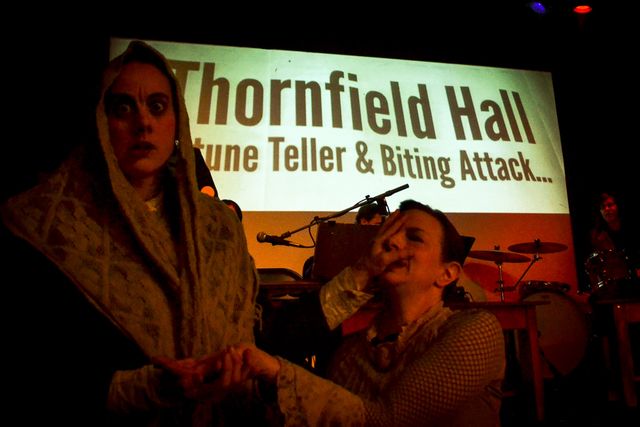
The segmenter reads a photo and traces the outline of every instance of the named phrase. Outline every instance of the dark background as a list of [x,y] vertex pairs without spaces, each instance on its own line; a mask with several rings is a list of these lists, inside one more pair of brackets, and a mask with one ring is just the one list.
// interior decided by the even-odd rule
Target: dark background
[[9,129],[2,164],[2,199],[34,183],[40,173],[53,169],[72,147],[92,139],[94,107],[101,69],[107,64],[109,36],[381,57],[538,70],[552,72],[563,150],[578,269],[589,252],[584,243],[593,213],[592,196],[600,189],[615,189],[621,196],[628,212],[637,212],[637,137],[639,114],[637,82],[638,25],[633,2],[592,0],[593,12],[586,16],[574,15],[567,0],[551,1],[548,15],[535,15],[522,0],[503,1],[455,2],[434,6],[429,2],[357,3],[344,1],[301,5],[272,2],[266,5],[222,4],[189,7],[188,3],[138,5],[98,2],[85,8],[39,7],[4,16],[16,28],[3,37],[4,70],[8,81],[5,109],[5,129]]

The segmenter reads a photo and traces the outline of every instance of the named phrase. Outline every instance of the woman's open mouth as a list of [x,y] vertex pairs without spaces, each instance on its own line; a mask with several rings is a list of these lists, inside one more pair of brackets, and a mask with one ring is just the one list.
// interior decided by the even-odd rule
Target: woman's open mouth
[[147,155],[152,151],[155,150],[155,146],[151,143],[144,141],[140,142],[138,142],[132,145],[129,151],[135,156],[138,157],[143,157]]

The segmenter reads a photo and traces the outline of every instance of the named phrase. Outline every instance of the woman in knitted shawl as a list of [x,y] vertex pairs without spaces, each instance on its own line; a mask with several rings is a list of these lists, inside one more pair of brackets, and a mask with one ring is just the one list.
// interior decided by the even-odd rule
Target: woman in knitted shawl
[[200,193],[196,188],[194,157],[184,99],[167,60],[144,42],[132,42],[124,53],[112,61],[104,74],[101,96],[96,115],[97,140],[72,154],[45,182],[8,200],[2,207],[2,243],[10,279],[4,301],[12,306],[11,329],[4,337],[9,369],[5,391],[12,395],[9,405],[20,425],[54,424],[94,426],[115,420],[118,425],[216,425],[247,422],[237,414],[249,414],[233,396],[208,395],[199,399],[180,376],[152,365],[154,356],[193,368],[194,361],[238,342],[253,342],[254,307],[257,291],[257,278],[240,222],[224,204]]

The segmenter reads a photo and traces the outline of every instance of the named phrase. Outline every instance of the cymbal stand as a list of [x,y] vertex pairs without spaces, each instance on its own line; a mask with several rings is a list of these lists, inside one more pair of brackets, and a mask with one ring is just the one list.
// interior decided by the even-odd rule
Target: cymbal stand
[[516,281],[511,290],[516,290],[518,285],[533,265],[536,262],[542,259],[538,252],[536,252],[533,257],[529,265],[528,266],[517,281]]
[[499,287],[495,290],[500,292],[500,301],[503,302],[505,301],[505,293],[504,282],[503,278],[502,261],[497,261],[494,263],[498,266],[499,278],[497,282],[498,286]]
[[[498,267],[499,278],[497,282],[498,286],[498,288],[494,290],[494,292],[499,291],[500,293],[500,301],[503,302],[505,301],[505,290],[503,276],[503,271],[502,267],[503,261],[499,260],[496,260],[495,263]],[[499,251],[500,249],[500,245],[494,245],[494,250]]]

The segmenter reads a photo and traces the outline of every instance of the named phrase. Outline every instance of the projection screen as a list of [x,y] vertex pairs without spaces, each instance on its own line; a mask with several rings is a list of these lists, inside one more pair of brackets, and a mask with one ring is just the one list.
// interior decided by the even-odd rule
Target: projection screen
[[[448,213],[462,234],[477,237],[473,249],[506,249],[513,244],[540,240],[566,244],[569,249],[534,264],[525,279],[568,282],[575,290],[576,276],[563,159],[551,74],[547,72],[367,57],[158,41],[147,41],[169,58],[185,94],[194,144],[201,149],[221,197],[236,200],[245,214],[244,224],[250,249],[258,267],[283,266],[300,272],[304,261],[314,250],[258,244],[254,237],[259,230],[276,235],[301,227],[315,217],[342,210],[365,198],[408,184],[408,188],[386,200],[393,210],[401,200],[416,199]],[[465,270],[493,296],[498,273],[494,262],[468,259]],[[504,264],[505,282],[515,282],[527,265]],[[130,40],[115,38],[111,40],[111,57],[122,52]],[[294,235],[291,239],[305,245],[313,245],[313,230]],[[353,222],[353,212],[336,221]]]

